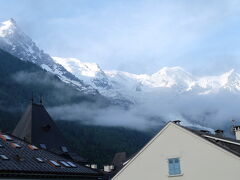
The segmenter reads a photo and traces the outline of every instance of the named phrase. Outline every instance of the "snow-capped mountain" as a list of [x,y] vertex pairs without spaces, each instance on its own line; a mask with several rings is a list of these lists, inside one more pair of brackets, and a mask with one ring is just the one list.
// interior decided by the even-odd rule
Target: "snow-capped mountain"
[[[230,126],[231,118],[240,119],[240,116],[238,108],[240,105],[240,74],[233,70],[231,70],[222,74],[213,76],[205,76],[199,77],[192,74],[180,67],[164,67],[157,72],[152,74],[135,74],[116,70],[108,71],[101,69],[101,67],[94,63],[88,63],[72,58],[60,58],[54,57],[55,62],[60,64],[86,83],[89,84],[95,88],[102,94],[108,97],[119,100],[127,101],[131,102],[127,112],[118,111],[114,111],[114,120],[118,115],[122,121],[129,119],[134,120],[138,123],[144,123],[147,127],[150,123],[153,127],[160,122],[165,122],[174,119],[181,119],[184,123],[192,126],[213,127],[224,128]],[[107,84],[107,86],[99,86],[99,84]],[[104,117],[105,117],[108,112],[104,112]],[[101,83],[95,84],[96,80]]]
[[[96,112],[100,125],[105,120],[120,124],[125,123],[129,125],[129,119],[135,128],[135,122],[143,126],[152,124],[153,126],[160,122],[165,122],[174,119],[180,119],[195,125],[208,126],[214,126],[216,121],[223,123],[234,117],[240,118],[238,107],[240,106],[240,74],[234,70],[215,76],[207,76],[199,77],[192,74],[180,67],[164,67],[157,72],[152,74],[136,74],[114,70],[103,70],[98,64],[86,62],[75,58],[67,58],[51,57],[38,48],[36,44],[18,27],[15,21],[11,19],[0,24],[0,48],[25,61],[29,61],[56,75],[63,81],[72,85],[86,93],[94,94],[99,93],[110,98],[114,104],[118,104],[120,109],[116,109],[116,107],[101,110],[97,109]],[[225,103],[231,108],[225,109]],[[211,124],[203,124],[207,122]]]
[[29,37],[21,30],[13,19],[0,23],[0,48],[12,54],[25,61],[29,61],[38,65],[44,69],[59,76],[60,79],[77,87],[77,88],[89,93],[97,93],[97,90],[103,95],[117,99],[128,100],[134,103],[138,101],[147,93],[158,93],[165,90],[173,92],[175,94],[188,93],[203,94],[216,93],[220,91],[228,91],[234,93],[240,92],[240,77],[238,73],[233,70],[230,71],[218,76],[213,76],[197,77],[187,72],[182,67],[164,67],[157,72],[152,74],[135,74],[116,70],[108,71],[102,69],[98,64],[94,63],[85,62],[75,58],[68,58],[52,57],[40,50],[30,37]]
[[84,92],[89,93],[96,93],[96,91],[90,86],[86,85],[72,74],[65,69],[62,65],[55,63],[51,57],[47,54],[42,51],[44,50],[39,49],[35,43],[34,43],[30,37],[29,37],[21,30],[13,19],[10,19],[10,20],[0,23],[0,48],[6,51],[22,60],[27,61],[29,61],[36,64],[40,66],[44,69],[56,75],[63,81],[67,83],[70,83],[78,88]]
[[212,93],[216,93],[220,91],[227,91],[236,93],[240,92],[240,75],[236,71],[232,70],[218,76],[211,76],[197,77],[186,71],[180,67],[165,67],[161,69],[157,72],[152,74],[136,74],[120,71],[112,70],[114,71],[105,71],[100,68],[100,66],[95,63],[82,62],[81,60],[74,58],[65,58],[53,57],[54,61],[60,64],[77,77],[82,80],[86,83],[90,85],[99,90],[99,92],[107,96],[120,98],[120,97],[128,99],[134,102],[139,98],[139,94],[143,95],[146,91],[146,93],[152,92],[152,93],[164,90],[164,89],[178,94],[185,93],[194,93],[199,95]]
[[96,87],[99,87],[107,89],[111,87],[110,86],[108,83],[108,80],[106,75],[104,71],[95,63],[90,63],[82,62],[78,59],[74,58],[68,58],[52,57],[55,62],[61,65],[66,68],[66,70],[73,74],[78,78],[82,80],[88,84],[90,84]]

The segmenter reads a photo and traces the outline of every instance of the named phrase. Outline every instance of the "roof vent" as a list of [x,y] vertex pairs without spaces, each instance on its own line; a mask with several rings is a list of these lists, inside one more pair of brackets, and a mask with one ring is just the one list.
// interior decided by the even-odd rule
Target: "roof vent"
[[206,134],[210,134],[210,131],[206,130],[200,130],[201,133]]
[[224,132],[224,131],[220,129],[216,129],[218,130],[215,130],[215,135],[219,136],[223,136]]
[[181,121],[180,120],[177,120],[173,121],[173,123],[180,125]]
[[233,129],[234,133],[235,131],[236,140],[240,140],[240,126],[234,126]]

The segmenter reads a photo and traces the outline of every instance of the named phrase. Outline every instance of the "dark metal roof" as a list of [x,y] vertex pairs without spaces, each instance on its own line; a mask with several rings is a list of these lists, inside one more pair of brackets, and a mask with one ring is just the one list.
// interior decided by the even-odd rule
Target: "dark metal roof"
[[240,141],[238,140],[227,137],[224,137],[223,134],[219,135],[208,133],[206,133],[200,130],[191,129],[180,125],[179,126],[201,137],[218,146],[240,157]]
[[[48,176],[74,177],[87,177],[92,178],[101,176],[100,173],[92,169],[79,164],[75,163],[76,167],[66,167],[62,164],[58,162],[62,161],[67,162],[72,161],[68,159],[48,151],[40,148],[35,150],[31,149],[28,143],[18,138],[7,135],[13,139],[11,141],[5,140],[2,136],[0,139],[0,155],[5,155],[9,160],[4,160],[0,157],[0,175],[6,175],[10,176],[12,175],[37,176]],[[59,167],[55,167],[51,165],[50,160],[53,160],[62,165]],[[12,146],[12,143],[16,143],[22,147],[16,148]],[[38,162],[35,158],[41,158],[44,162]]]
[[[68,143],[46,110],[42,104],[39,104],[31,103],[27,108],[25,112],[15,128],[12,134],[13,135],[15,136],[39,147],[41,145],[39,144],[44,144],[48,150],[56,153],[60,155],[63,154],[67,155],[75,161],[84,163],[87,161],[79,155]],[[66,147],[68,152],[63,152],[62,147]]]

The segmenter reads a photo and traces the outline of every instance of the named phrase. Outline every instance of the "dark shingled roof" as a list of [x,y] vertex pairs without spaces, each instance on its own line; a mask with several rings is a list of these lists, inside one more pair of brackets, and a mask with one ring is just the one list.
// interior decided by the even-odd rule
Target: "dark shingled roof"
[[[76,167],[65,167],[62,163],[60,167],[55,167],[50,164],[49,160],[53,160],[59,163],[61,161],[67,162],[72,161],[68,159],[48,151],[40,148],[34,150],[30,148],[28,143],[18,138],[8,135],[12,140],[6,140],[3,135],[6,135],[1,133],[0,136],[0,176],[9,176],[38,177],[72,177],[88,179],[96,179],[102,176],[100,173],[92,169],[79,164],[75,163]],[[12,143],[16,143],[22,147],[16,148],[12,146]],[[1,159],[1,155],[4,155],[10,159],[7,160]],[[35,158],[41,158],[44,162],[38,162]]]
[[[24,140],[39,147],[40,147],[40,144],[45,144],[48,150],[49,150],[60,155],[64,155],[69,157],[73,159],[74,161],[84,163],[87,161],[79,155],[74,149],[70,147],[68,143],[65,139],[53,120],[52,119],[42,104],[38,104],[32,103],[27,107],[27,109],[18,123],[13,132],[12,135],[19,138]],[[68,152],[64,152],[62,148],[62,147],[66,147]]]

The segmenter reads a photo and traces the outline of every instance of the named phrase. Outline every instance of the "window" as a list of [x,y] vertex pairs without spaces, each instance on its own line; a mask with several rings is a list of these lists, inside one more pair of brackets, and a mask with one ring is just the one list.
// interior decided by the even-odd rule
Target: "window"
[[11,143],[11,146],[14,148],[21,148],[21,146],[19,144],[15,143]]
[[68,150],[66,146],[61,146],[61,148],[64,153],[68,152]]
[[170,177],[172,175],[177,175],[181,174],[180,163],[180,159],[178,158],[170,158],[169,160],[168,158],[168,163],[169,173]]
[[44,144],[40,144],[40,147],[43,149],[47,149],[46,145]]
[[38,147],[37,147],[33,145],[28,145],[28,147],[32,150],[38,150]]
[[50,160],[49,162],[52,166],[56,167],[60,167],[61,165],[57,162],[53,160]]
[[64,161],[60,161],[60,163],[66,167],[71,167],[69,164]]
[[73,163],[69,161],[67,163],[72,167],[76,168],[77,166]]
[[4,155],[0,155],[0,158],[3,160],[9,160],[9,158],[8,157]]
[[41,163],[43,163],[45,161],[41,158],[37,157],[36,160]]
[[3,140],[8,141],[12,141],[13,140],[10,136],[6,135],[2,135],[0,136]]

